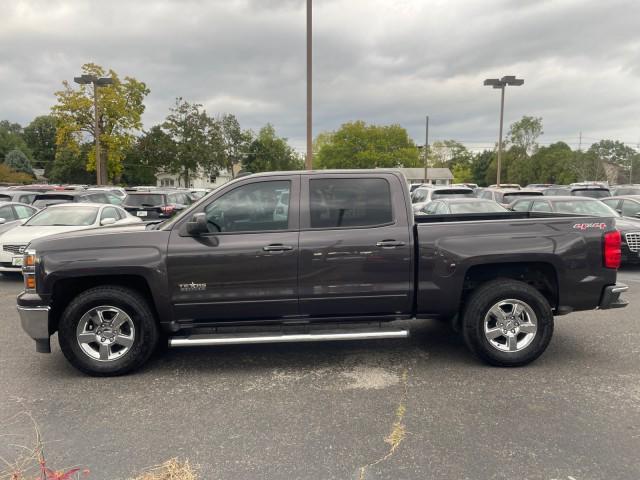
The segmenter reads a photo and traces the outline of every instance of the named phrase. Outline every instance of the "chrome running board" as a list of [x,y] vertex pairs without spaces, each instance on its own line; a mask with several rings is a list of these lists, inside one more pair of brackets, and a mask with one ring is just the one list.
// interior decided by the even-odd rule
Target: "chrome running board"
[[334,341],[367,340],[401,338],[407,338],[409,335],[409,331],[405,329],[396,329],[394,330],[383,330],[360,332],[331,332],[296,334],[279,334],[275,335],[271,334],[245,334],[243,335],[231,334],[196,335],[184,337],[169,337],[169,347],[206,346],[223,345],[277,343],[299,342]]

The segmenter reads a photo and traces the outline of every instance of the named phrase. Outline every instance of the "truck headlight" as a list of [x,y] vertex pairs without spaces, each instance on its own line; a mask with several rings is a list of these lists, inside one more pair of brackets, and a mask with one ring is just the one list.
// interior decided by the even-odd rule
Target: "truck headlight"
[[35,250],[28,249],[24,251],[23,261],[23,265],[22,269],[24,282],[24,286],[26,291],[36,291],[36,279],[35,268],[37,261],[37,256]]

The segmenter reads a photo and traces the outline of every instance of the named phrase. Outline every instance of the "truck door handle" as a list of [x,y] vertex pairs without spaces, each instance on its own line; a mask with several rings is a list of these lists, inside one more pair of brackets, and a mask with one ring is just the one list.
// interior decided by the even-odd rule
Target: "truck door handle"
[[293,246],[286,245],[280,244],[271,244],[263,247],[263,251],[270,252],[280,252],[293,250]]
[[401,247],[405,245],[405,242],[393,240],[384,240],[376,243],[376,246],[384,248],[390,248]]

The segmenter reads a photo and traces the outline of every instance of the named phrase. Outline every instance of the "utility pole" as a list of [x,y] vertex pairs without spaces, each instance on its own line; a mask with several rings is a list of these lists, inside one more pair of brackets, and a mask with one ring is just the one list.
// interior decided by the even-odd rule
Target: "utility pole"
[[107,184],[107,172],[106,157],[104,160],[101,155],[100,134],[98,92],[99,87],[105,86],[113,84],[113,79],[107,77],[99,78],[94,75],[84,74],[78,77],[74,77],[74,81],[80,85],[93,84],[94,108],[94,123],[95,151],[96,177],[96,183],[98,186]]
[[428,157],[429,135],[429,117],[427,114],[426,119],[425,139],[424,150],[424,175],[425,183],[429,182],[428,181]]
[[307,0],[306,7],[306,38],[307,82],[306,128],[307,144],[307,150],[305,166],[306,170],[311,170],[313,166],[312,135],[312,0]]
[[484,85],[493,87],[495,89],[500,89],[501,91],[500,124],[499,129],[498,154],[497,159],[497,178],[496,184],[498,188],[500,187],[501,175],[502,138],[503,128],[504,105],[505,91],[506,86],[519,86],[523,85],[524,81],[523,79],[518,79],[514,76],[504,76],[500,79],[484,79]]

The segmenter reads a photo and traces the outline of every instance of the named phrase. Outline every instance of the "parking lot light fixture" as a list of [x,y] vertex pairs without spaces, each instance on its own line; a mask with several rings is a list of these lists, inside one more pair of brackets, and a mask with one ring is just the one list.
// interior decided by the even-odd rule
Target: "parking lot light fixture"
[[501,78],[493,78],[485,79],[483,83],[484,86],[490,86],[495,89],[501,89],[501,95],[500,119],[499,130],[498,152],[497,161],[497,171],[496,184],[498,188],[500,187],[501,173],[502,140],[503,132],[504,101],[505,95],[505,90],[506,86],[520,86],[524,84],[524,79],[519,79],[512,75],[508,75]]

